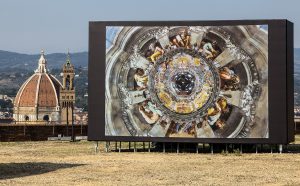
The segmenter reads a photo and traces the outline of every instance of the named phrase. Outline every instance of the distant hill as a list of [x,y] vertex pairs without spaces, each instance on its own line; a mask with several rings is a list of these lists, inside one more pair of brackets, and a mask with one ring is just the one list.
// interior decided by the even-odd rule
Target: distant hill
[[[23,69],[32,71],[32,70],[36,69],[38,64],[38,60],[40,56],[40,54],[31,54],[33,55],[26,54],[22,54],[14,52],[11,52],[0,50],[0,72],[3,71],[10,71],[10,69]],[[64,63],[65,63],[66,59],[66,54],[64,53],[55,53],[51,54],[46,54],[46,58],[48,62],[48,65],[47,63],[49,69],[57,68],[61,68]],[[72,53],[70,54],[72,63],[77,67],[87,67],[88,65],[88,53],[86,52],[80,52],[78,53]]]

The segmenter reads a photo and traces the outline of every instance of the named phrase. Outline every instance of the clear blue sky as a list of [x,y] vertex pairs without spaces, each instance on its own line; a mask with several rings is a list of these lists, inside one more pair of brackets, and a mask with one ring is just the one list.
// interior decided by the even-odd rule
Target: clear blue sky
[[35,0],[0,0],[0,50],[4,50],[25,53],[39,53],[42,47],[47,53],[60,52],[66,52],[69,47],[71,52],[88,51],[88,22],[100,20],[215,20],[238,19],[288,19],[294,23],[295,31],[295,47],[300,47],[300,6],[300,0],[214,0],[183,0],[179,1],[155,0],[97,0],[81,0],[53,0],[49,1]]

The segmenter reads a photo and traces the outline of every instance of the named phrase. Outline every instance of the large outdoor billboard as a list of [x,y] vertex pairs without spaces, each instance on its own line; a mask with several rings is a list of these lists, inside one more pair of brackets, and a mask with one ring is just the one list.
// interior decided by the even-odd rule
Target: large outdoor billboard
[[289,134],[289,109],[293,107],[287,99],[288,93],[293,88],[288,77],[292,71],[292,61],[287,60],[288,54],[287,45],[288,33],[288,23],[284,20],[258,20],[254,21],[221,21],[191,22],[94,22],[90,23],[89,73],[89,110],[90,114],[89,127],[89,140],[161,141],[204,142],[287,143]]

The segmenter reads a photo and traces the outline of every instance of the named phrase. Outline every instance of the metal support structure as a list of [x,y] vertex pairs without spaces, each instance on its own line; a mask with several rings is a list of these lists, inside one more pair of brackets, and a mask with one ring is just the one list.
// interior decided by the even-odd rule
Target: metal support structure
[[151,152],[151,142],[148,142],[148,152]]
[[74,112],[73,103],[71,109],[71,113],[72,117],[71,115],[72,119],[72,126],[71,124],[72,130],[72,141],[75,142],[75,135],[74,131],[75,133],[74,128]]
[[240,144],[240,154],[244,153],[243,152],[242,144]]
[[279,144],[279,153],[282,154],[283,149],[283,145],[281,144]]
[[137,151],[136,146],[136,142],[134,142],[134,152],[136,152]]
[[69,136],[69,124],[68,111],[68,107],[66,110],[66,118],[67,116],[66,120],[67,118],[66,122],[67,120],[67,126],[66,124],[67,131],[66,136]]
[[[231,151],[236,152],[238,152],[234,150],[238,150],[241,155],[243,152],[243,144],[240,144],[240,147],[238,148],[237,149],[238,145],[224,143],[225,145],[225,153],[227,154],[231,152]],[[275,149],[275,153],[277,153],[276,149],[278,149],[278,153],[281,154],[283,153],[283,144],[268,144],[268,145],[270,149],[270,153],[273,154],[273,149]],[[146,142],[142,142],[143,148],[143,152],[146,152],[147,150],[146,148],[148,147],[148,152],[151,152],[151,142],[148,142],[148,145],[146,145]],[[115,153],[117,150],[121,153],[122,146],[122,142],[120,141],[118,146],[118,141],[115,141]],[[255,144],[255,153],[258,154],[260,147],[260,151],[263,152],[263,144]],[[100,150],[99,149],[99,141],[94,141],[94,150],[97,154]],[[110,146],[110,141],[105,141],[105,152],[107,152],[111,151]],[[166,154],[166,144],[164,141],[162,144],[162,152]],[[194,142],[196,150],[195,148],[197,154],[199,154],[199,146],[201,143],[195,143]],[[176,151],[177,154],[180,153],[180,143],[177,142],[176,145],[177,146]],[[209,145],[211,154],[214,154],[214,148],[212,143],[210,144]],[[205,145],[205,143],[202,143],[202,148],[202,152],[206,152]],[[136,142],[134,142],[134,152],[138,151]],[[183,145],[184,150],[181,152],[186,152],[186,145],[184,142]],[[173,152],[173,144],[171,143],[171,147],[171,152]],[[131,147],[131,144],[129,141],[129,151]],[[190,153],[191,148],[188,148]],[[224,152],[224,149],[221,151]]]
[[131,142],[129,142],[129,150],[131,150]]
[[109,142],[108,141],[104,142],[106,143],[105,146],[105,152],[109,152]]
[[271,144],[271,155],[273,152],[273,146]]
[[94,147],[95,149],[95,153],[97,153],[99,149],[98,141],[95,141]]

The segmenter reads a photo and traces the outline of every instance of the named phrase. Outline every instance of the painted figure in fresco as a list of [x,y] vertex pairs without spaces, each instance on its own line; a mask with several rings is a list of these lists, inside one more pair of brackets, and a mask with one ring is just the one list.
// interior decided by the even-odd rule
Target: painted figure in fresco
[[134,79],[137,85],[136,90],[142,90],[146,88],[147,87],[148,77],[145,73],[143,69],[139,68],[136,71],[135,76],[134,74]]
[[200,48],[200,52],[201,52],[205,55],[207,59],[211,59],[215,57],[216,56],[218,52],[215,50],[213,46],[217,43],[213,42],[213,44],[209,42],[206,42],[202,41],[202,46],[203,44],[202,51]]
[[223,127],[225,124],[225,122],[220,118],[223,113],[227,113],[229,111],[227,107],[227,101],[224,97],[220,97],[215,104],[215,106],[210,108],[207,113],[207,120],[209,125],[212,126],[213,129],[223,128]]
[[150,44],[149,48],[151,52],[152,50],[152,55],[150,56],[151,62],[152,62],[154,63],[158,58],[159,57],[164,54],[164,50],[160,47],[159,43],[155,42],[157,43],[155,43]]
[[231,70],[227,67],[223,67],[219,69],[219,73],[221,80],[221,88],[224,90],[238,90],[239,88],[240,78],[235,74],[233,70]]
[[157,113],[153,112],[147,107],[147,103],[146,102],[142,103],[139,107],[139,112],[140,112],[142,116],[148,124],[153,124],[157,122],[159,118],[159,115]]
[[190,45],[190,34],[189,36],[186,30],[183,32],[182,31],[181,37],[183,41],[184,45],[185,48],[190,49],[191,48]]

